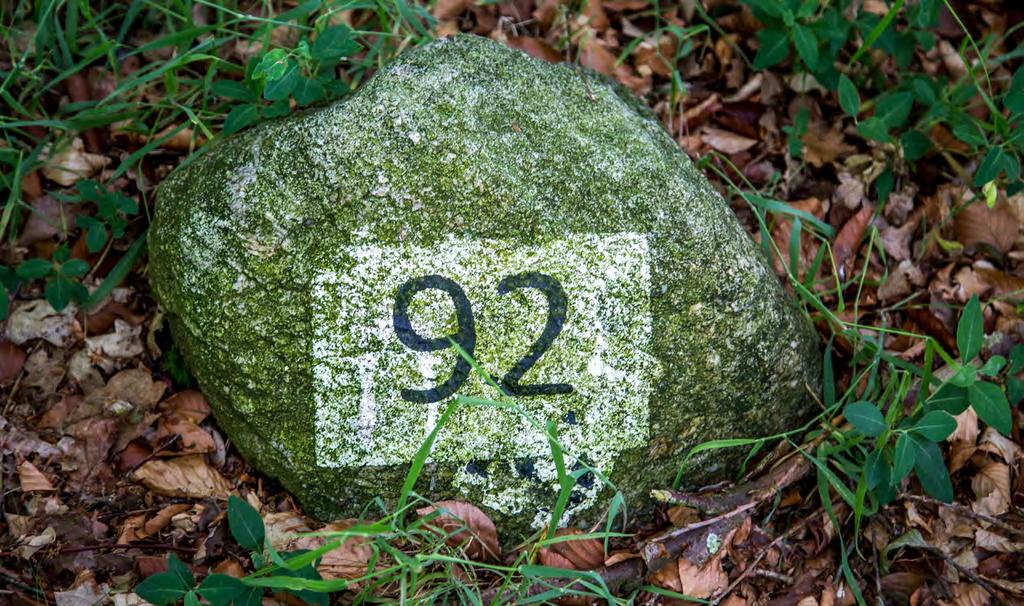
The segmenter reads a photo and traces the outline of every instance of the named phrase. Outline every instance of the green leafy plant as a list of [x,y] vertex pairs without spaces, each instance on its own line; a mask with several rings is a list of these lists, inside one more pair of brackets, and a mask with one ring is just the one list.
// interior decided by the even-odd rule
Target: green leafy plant
[[223,131],[230,134],[254,123],[261,118],[271,118],[286,115],[291,111],[290,98],[300,107],[309,106],[330,98],[336,98],[349,92],[349,84],[337,77],[335,68],[341,60],[360,51],[362,47],[352,36],[352,30],[343,24],[322,28],[312,40],[305,36],[293,50],[276,48],[250,60],[246,68],[244,81],[217,80],[210,91],[218,96],[240,102],[226,115]]
[[46,279],[45,296],[48,303],[57,311],[63,310],[71,301],[84,302],[89,298],[88,289],[78,280],[88,272],[89,264],[82,259],[70,258],[70,252],[66,244],[55,249],[51,260],[39,258],[28,259],[17,266],[15,275],[25,281],[40,279]]
[[[209,574],[198,586],[189,568],[172,555],[168,559],[168,571],[149,576],[134,589],[139,596],[157,606],[165,606],[184,600],[186,606],[198,605],[200,597],[212,606],[258,606],[262,601],[265,587],[284,586],[279,588],[292,594],[308,605],[327,606],[328,598],[326,593],[290,587],[288,583],[260,583],[219,573]],[[319,559],[317,553],[310,559],[306,550],[287,553],[277,553],[267,540],[265,526],[258,512],[250,504],[233,494],[228,501],[228,521],[231,534],[239,545],[251,551],[250,556],[255,567],[273,570],[278,578],[292,578],[323,582],[316,568]]]
[[[1000,39],[991,33],[978,43],[966,35],[958,51],[967,69],[964,75],[954,80],[908,71],[916,48],[927,52],[937,44],[933,27],[944,0],[924,0],[908,4],[901,0],[893,1],[884,17],[861,9],[852,21],[847,18],[855,4],[850,0],[826,3],[815,0],[742,0],[766,26],[757,33],[758,49],[752,64],[754,69],[768,69],[792,59],[794,73],[808,75],[827,89],[836,92],[841,109],[855,120],[858,133],[866,140],[882,144],[897,143],[906,162],[922,159],[934,146],[930,132],[937,124],[945,127],[974,154],[982,156],[971,181],[975,187],[984,188],[990,205],[995,203],[994,183],[1002,183],[1010,196],[1023,188],[1020,157],[1024,154],[1024,141],[1019,134],[1024,128],[1024,66],[1020,66],[1001,90],[990,80],[988,62],[997,65],[1010,58],[990,56],[1000,47]],[[890,56],[898,70],[894,77],[867,61],[869,49],[875,49]],[[800,145],[792,140],[803,135],[799,115],[788,129],[790,155],[800,156]],[[885,200],[890,188],[877,187],[880,202]],[[969,50],[981,59],[967,56]],[[863,40],[863,44],[853,46],[855,40]]]
[[118,239],[123,237],[127,226],[129,217],[138,214],[138,204],[131,198],[119,192],[112,192],[102,185],[92,180],[82,180],[75,185],[80,197],[65,199],[71,202],[87,202],[94,203],[97,209],[95,214],[83,215],[76,218],[76,225],[85,231],[87,249],[91,254],[101,251],[111,237]]
[[[972,407],[980,419],[1005,435],[1011,431],[1011,407],[1003,388],[997,381],[1006,368],[1006,360],[1001,356],[993,356],[983,366],[977,364],[984,338],[982,309],[978,298],[975,294],[965,307],[958,325],[957,338],[960,360],[949,367],[956,371],[929,396],[921,399],[909,414],[903,415],[902,399],[894,398],[885,412],[874,402],[862,400],[849,403],[843,408],[845,417],[855,427],[855,434],[849,438],[855,441],[863,439],[874,446],[865,458],[861,480],[868,491],[874,491],[882,503],[892,500],[899,484],[911,471],[915,472],[925,492],[937,499],[947,502],[953,501],[953,489],[939,446],[956,428],[955,416]],[[1018,348],[1016,356],[1022,358],[1023,351]],[[1024,358],[1015,365],[1024,368]],[[896,395],[906,395],[902,390],[895,390]]]

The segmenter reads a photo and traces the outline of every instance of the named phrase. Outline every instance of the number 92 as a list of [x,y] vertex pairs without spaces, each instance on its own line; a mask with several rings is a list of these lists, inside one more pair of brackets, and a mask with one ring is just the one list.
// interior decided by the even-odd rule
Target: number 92
[[[410,279],[399,287],[394,303],[393,326],[398,339],[411,350],[421,352],[437,351],[452,347],[453,340],[472,358],[476,343],[475,322],[470,302],[461,286],[454,281],[441,275],[433,274]],[[526,272],[507,276],[499,281],[497,293],[503,295],[517,289],[532,288],[541,291],[546,298],[548,306],[547,321],[541,334],[528,351],[498,382],[505,394],[513,396],[538,396],[573,393],[573,386],[565,383],[521,384],[520,380],[539,360],[563,329],[567,312],[567,299],[561,284],[549,275],[537,272]],[[429,289],[441,290],[451,298],[456,313],[457,329],[456,333],[436,338],[423,337],[415,331],[409,318],[409,307],[416,294]],[[444,400],[457,392],[472,373],[472,364],[459,354],[451,374],[445,382],[428,389],[403,389],[400,394],[404,400],[416,403],[429,403]]]

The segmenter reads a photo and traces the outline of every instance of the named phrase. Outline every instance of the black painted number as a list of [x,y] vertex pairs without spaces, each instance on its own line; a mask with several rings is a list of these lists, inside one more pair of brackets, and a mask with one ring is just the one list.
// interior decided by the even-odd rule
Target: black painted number
[[[449,337],[472,357],[476,342],[475,324],[470,302],[461,286],[452,280],[439,275],[428,275],[409,280],[398,289],[393,312],[393,323],[395,332],[401,342],[414,351],[438,351],[452,346]],[[563,383],[523,385],[518,382],[539,360],[563,329],[567,313],[567,302],[564,290],[555,278],[538,272],[527,272],[505,277],[498,285],[498,293],[504,295],[516,289],[533,288],[541,291],[547,299],[548,313],[546,324],[540,336],[532,345],[530,349],[501,380],[501,386],[509,395],[524,396],[555,395],[573,393],[573,386]],[[427,289],[441,290],[450,296],[456,311],[457,333],[436,338],[423,338],[413,328],[408,313],[410,303],[416,294]],[[403,389],[401,395],[404,400],[417,403],[437,402],[452,396],[469,377],[473,366],[459,355],[451,376],[443,383],[433,388],[423,390]]]
[[[394,330],[400,341],[410,349],[423,352],[443,350],[452,346],[448,336],[472,357],[474,351],[476,339],[474,320],[470,303],[463,290],[456,282],[439,275],[427,275],[409,280],[399,288],[394,307],[393,318]],[[409,318],[408,309],[413,297],[420,292],[429,289],[441,290],[451,296],[455,309],[458,328],[455,334],[432,339],[423,337],[416,333]],[[433,388],[424,390],[402,389],[401,396],[407,401],[418,403],[438,402],[454,394],[471,374],[472,366],[461,356],[457,356],[455,367],[450,377],[443,383]]]
[[498,284],[498,293],[504,295],[515,289],[530,288],[539,290],[545,295],[548,305],[548,314],[545,326],[540,336],[533,344],[530,349],[501,380],[502,387],[511,395],[526,396],[551,395],[572,393],[573,386],[563,383],[557,383],[522,385],[519,382],[526,372],[536,364],[540,358],[551,346],[554,340],[563,329],[567,312],[567,302],[564,290],[558,281],[549,275],[536,272],[527,272],[506,277]]

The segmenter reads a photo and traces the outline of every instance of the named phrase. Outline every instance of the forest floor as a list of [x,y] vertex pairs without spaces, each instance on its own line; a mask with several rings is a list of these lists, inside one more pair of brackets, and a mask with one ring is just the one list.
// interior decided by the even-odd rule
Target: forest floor
[[[1020,161],[1024,143],[1024,8],[1015,2],[691,0],[663,5],[651,0],[481,2],[445,0],[423,6],[398,2],[87,3],[71,0],[19,4],[0,9],[0,161],[3,167],[3,338],[0,342],[0,505],[0,603],[129,606],[144,602],[301,604],[386,599],[482,603],[491,600],[829,606],[859,603],[1024,604],[1023,380],[1024,214]],[[488,36],[543,60],[575,62],[615,78],[641,97],[725,196],[819,329],[827,366],[821,414],[806,431],[742,445],[754,449],[744,478],[690,494],[665,489],[659,512],[606,539],[601,532],[522,546],[501,545],[489,519],[471,504],[447,502],[444,511],[399,512],[383,520],[316,522],[274,481],[249,468],[218,427],[201,392],[194,388],[147,283],[144,239],[161,179],[210,141],[256,122],[344,96],[403,48],[458,31]],[[300,548],[323,551],[302,582],[279,564],[275,554]],[[227,594],[216,594],[211,577],[247,578]],[[448,533],[440,539],[414,520],[427,518]],[[326,537],[295,536],[319,528],[337,533]]]

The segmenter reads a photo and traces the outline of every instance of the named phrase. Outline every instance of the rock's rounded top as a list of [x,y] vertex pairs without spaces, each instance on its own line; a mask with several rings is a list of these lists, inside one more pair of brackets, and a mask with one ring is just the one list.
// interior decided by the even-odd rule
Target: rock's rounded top
[[[773,432],[802,416],[806,388],[818,385],[816,348],[806,321],[790,306],[774,276],[727,206],[666,132],[629,92],[584,69],[543,63],[487,39],[461,35],[409,50],[344,101],[263,125],[219,143],[163,183],[151,237],[152,281],[189,363],[223,425],[253,463],[283,480],[305,503],[323,515],[356,510],[377,494],[393,499],[413,452],[451,399],[421,403],[407,393],[444,383],[459,359],[444,341],[428,352],[414,336],[460,335],[482,366],[500,378],[546,335],[555,335],[519,375],[522,384],[570,384],[574,391],[520,397],[522,408],[537,420],[554,419],[573,454],[600,468],[634,500],[672,477],[686,450],[706,439]],[[517,414],[472,406],[458,411],[440,435],[422,491],[442,498],[463,494],[504,517],[536,524],[553,501],[553,468],[544,438]],[[583,476],[571,513],[591,516],[601,483]],[[453,394],[496,397],[483,377],[466,376]],[[396,299],[408,293],[408,328],[397,319]],[[709,458],[696,463],[702,478],[722,464]]]

